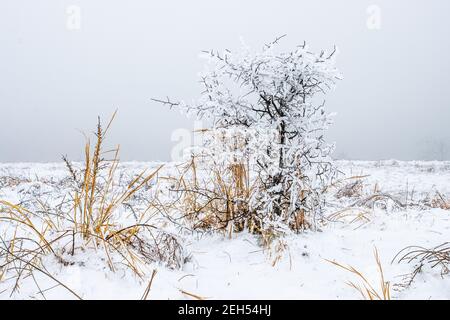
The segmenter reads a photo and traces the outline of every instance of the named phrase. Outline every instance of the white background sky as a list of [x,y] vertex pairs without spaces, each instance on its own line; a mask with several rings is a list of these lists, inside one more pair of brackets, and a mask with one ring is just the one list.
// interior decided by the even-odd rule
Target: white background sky
[[[372,0],[247,1],[229,0],[225,1],[75,0],[0,0],[0,162],[19,161],[59,161],[61,154],[68,154],[73,160],[81,159],[83,138],[79,131],[93,131],[97,114],[107,118],[118,107],[119,112],[108,142],[122,144],[122,160],[169,160],[172,146],[171,133],[178,128],[190,128],[193,121],[150,100],[150,98],[170,96],[176,99],[190,100],[200,95],[197,74],[203,67],[198,54],[203,49],[237,49],[241,35],[250,46],[259,47],[279,35],[288,34],[281,44],[286,50],[306,40],[312,50],[330,49],[335,43],[339,48],[338,66],[345,78],[327,98],[327,110],[339,113],[329,135],[330,139],[337,142],[336,156],[355,159],[450,159],[450,59],[450,2],[446,0]],[[70,30],[66,27],[67,17],[66,8],[75,4],[81,8],[81,30]],[[369,5],[377,5],[381,10],[381,30],[371,30],[366,26]]]

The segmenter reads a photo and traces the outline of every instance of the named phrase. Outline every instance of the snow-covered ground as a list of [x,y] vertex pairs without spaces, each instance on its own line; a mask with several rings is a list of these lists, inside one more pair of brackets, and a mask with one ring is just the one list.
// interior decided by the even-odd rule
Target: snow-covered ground
[[[450,240],[450,211],[439,208],[435,201],[437,196],[450,200],[450,162],[352,161],[339,161],[338,166],[347,179],[330,191],[327,219],[321,222],[319,230],[288,236],[273,243],[271,248],[264,248],[258,244],[258,237],[247,233],[236,234],[231,238],[215,234],[182,235],[184,249],[189,257],[182,268],[173,270],[156,263],[146,265],[144,274],[141,279],[125,267],[111,271],[107,266],[105,252],[101,248],[82,250],[70,258],[72,263],[60,263],[52,254],[44,257],[40,266],[55,278],[53,279],[38,271],[16,283],[14,278],[8,278],[6,274],[0,282],[0,299],[74,299],[75,295],[57,283],[56,279],[84,299],[141,299],[148,285],[153,270],[157,270],[147,299],[192,299],[196,296],[211,299],[361,299],[360,293],[349,286],[347,282],[362,283],[356,276],[334,265],[330,261],[352,266],[363,274],[377,291],[380,286],[380,276],[374,256],[375,247],[379,253],[386,281],[390,282],[392,299],[450,299],[450,276],[441,274],[441,268],[425,266],[410,285],[405,287],[409,275],[417,264],[391,262],[398,252],[408,246],[435,247]],[[50,202],[59,200],[64,192],[61,181],[68,176],[65,164],[0,164],[0,200],[24,204],[36,194]],[[145,167],[155,167],[154,163],[134,163],[121,163],[120,170],[127,173],[138,172]],[[352,194],[337,194],[347,184],[351,184],[360,180]],[[0,234],[3,240],[11,231],[6,223],[0,220]],[[373,202],[369,197],[374,194],[390,195]],[[129,212],[123,209],[123,215],[130,216]],[[355,209],[343,211],[351,206]]]

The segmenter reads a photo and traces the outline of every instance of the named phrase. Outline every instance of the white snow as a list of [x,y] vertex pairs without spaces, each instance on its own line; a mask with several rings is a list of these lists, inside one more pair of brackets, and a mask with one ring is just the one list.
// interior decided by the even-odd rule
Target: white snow
[[[190,259],[181,270],[171,270],[159,264],[145,265],[145,276],[141,280],[127,268],[119,266],[114,273],[107,268],[105,252],[100,248],[81,251],[69,258],[72,263],[65,266],[49,255],[43,259],[42,266],[57,279],[84,299],[140,299],[146,288],[153,269],[158,270],[147,299],[192,299],[184,292],[210,299],[361,299],[360,293],[347,285],[347,281],[360,282],[354,275],[332,264],[327,259],[355,267],[378,289],[380,280],[373,252],[377,248],[387,281],[392,285],[392,299],[450,299],[450,275],[441,276],[439,268],[428,268],[418,275],[409,287],[402,289],[396,286],[405,282],[404,275],[414,271],[414,264],[391,262],[396,254],[405,247],[415,245],[430,248],[450,241],[450,211],[415,205],[438,191],[450,200],[450,162],[405,162],[393,161],[338,161],[338,168],[345,173],[345,177],[369,175],[363,179],[363,195],[370,195],[376,186],[378,191],[390,194],[403,203],[409,203],[405,209],[377,206],[364,209],[366,219],[350,222],[352,218],[322,223],[319,230],[286,236],[280,240],[284,246],[278,260],[276,250],[265,250],[259,245],[257,236],[246,233],[234,235],[232,239],[217,234],[207,235],[183,235],[185,250],[190,253]],[[14,164],[0,164],[0,199],[16,203],[23,201],[33,188],[46,195],[46,199],[57,202],[59,188],[51,186],[67,176],[65,166],[59,163],[49,164],[18,163]],[[16,280],[7,278],[0,282],[0,299],[75,299],[74,295],[45,275],[35,270],[34,278],[28,277],[20,281],[18,289],[11,292]],[[356,199],[336,199],[330,196],[328,215],[335,213]],[[156,164],[135,162],[121,164],[120,170],[131,173]],[[13,231],[0,221],[0,232],[2,236]]]

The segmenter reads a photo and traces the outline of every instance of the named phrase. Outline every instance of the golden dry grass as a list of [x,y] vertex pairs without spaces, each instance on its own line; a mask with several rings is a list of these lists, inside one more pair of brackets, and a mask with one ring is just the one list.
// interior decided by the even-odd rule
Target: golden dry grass
[[419,246],[409,246],[403,249],[393,258],[392,262],[396,261],[400,263],[404,262],[409,263],[416,263],[413,272],[405,277],[407,279],[406,285],[401,285],[404,287],[409,287],[419,273],[423,271],[423,267],[427,265],[431,267],[431,269],[436,268],[440,269],[440,273],[442,277],[450,273],[450,242],[446,242],[432,248],[426,248]]
[[391,300],[390,286],[390,282],[386,281],[384,275],[383,269],[378,252],[379,251],[374,247],[374,255],[379,275],[379,283],[376,289],[377,285],[371,283],[365,275],[357,269],[352,266],[348,265],[344,265],[335,261],[325,260],[334,265],[347,271],[355,276],[359,281],[359,282],[350,281],[346,283],[348,285],[360,293],[363,299],[370,300]]
[[439,208],[445,210],[450,210],[450,200],[446,198],[443,194],[437,191],[436,192],[434,196],[431,200],[431,207],[434,208]]
[[[73,183],[73,192],[69,197],[65,196],[66,209],[59,209],[58,214],[52,215],[48,214],[44,204],[37,199],[37,203],[42,205],[43,212],[33,210],[4,200],[0,200],[0,222],[8,223],[14,234],[7,239],[1,239],[0,256],[2,260],[0,280],[4,279],[8,271],[16,279],[13,291],[17,290],[20,279],[31,276],[34,280],[33,272],[38,270],[80,299],[79,295],[42,268],[41,261],[44,256],[51,254],[64,266],[72,263],[63,257],[67,245],[71,246],[70,255],[75,255],[78,248],[85,250],[91,248],[95,250],[100,247],[106,252],[108,266],[114,272],[117,257],[139,277],[144,275],[141,266],[145,264],[144,259],[158,259],[150,255],[159,250],[153,248],[151,243],[145,243],[141,236],[142,231],[150,232],[150,237],[159,241],[155,246],[169,244],[172,249],[177,250],[174,240],[168,236],[151,233],[158,228],[148,223],[148,208],[136,213],[136,223],[126,226],[122,226],[119,208],[150,183],[157,175],[162,165],[149,173],[142,171],[124,188],[116,185],[114,180],[119,163],[119,147],[108,151],[103,151],[103,144],[115,115],[115,112],[104,130],[99,118],[94,146],[87,138],[84,150],[85,160],[79,173],[65,157],[64,159]],[[104,158],[112,153],[112,159],[106,160]],[[42,297],[46,297],[35,282]],[[116,259],[111,258],[114,251]]]
[[182,294],[186,296],[194,299],[195,300],[207,300],[207,298],[205,297],[200,296],[196,294],[191,293],[181,289],[178,290],[182,293]]
[[142,294],[141,300],[147,300],[149,294],[153,283],[153,281],[157,273],[157,269],[153,270],[150,280],[145,290],[143,296]]
[[358,208],[354,208],[350,207],[351,208],[346,208],[342,210],[340,210],[328,216],[328,220],[332,222],[336,222],[341,221],[341,222],[348,221],[349,224],[359,223],[359,227],[371,221],[370,216],[371,212],[367,210]]
[[194,230],[214,230],[222,232],[230,236],[235,232],[241,231],[246,227],[253,232],[258,226],[252,214],[249,209],[249,197],[251,196],[253,188],[250,184],[249,173],[247,165],[243,163],[234,163],[224,167],[213,164],[207,168],[209,172],[205,175],[198,173],[205,168],[199,168],[199,163],[203,160],[193,155],[190,161],[181,166],[179,177],[171,177],[176,187],[172,189],[179,194],[179,198],[168,206],[174,208],[183,213],[184,220]]

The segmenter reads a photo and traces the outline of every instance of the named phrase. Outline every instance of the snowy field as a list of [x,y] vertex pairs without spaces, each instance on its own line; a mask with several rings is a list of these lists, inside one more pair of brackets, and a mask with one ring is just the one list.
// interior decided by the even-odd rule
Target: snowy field
[[[74,293],[83,299],[140,299],[144,296],[154,269],[156,272],[146,299],[361,299],[363,295],[347,283],[363,284],[357,276],[329,262],[352,266],[361,273],[376,290],[380,291],[380,274],[374,255],[375,247],[378,252],[385,279],[390,284],[391,299],[450,299],[450,277],[442,265],[426,264],[410,284],[411,275],[419,261],[399,263],[395,257],[405,247],[418,246],[430,249],[450,241],[450,192],[450,162],[352,161],[338,161],[338,168],[345,174],[341,183],[329,192],[326,217],[320,221],[318,230],[289,235],[276,241],[269,247],[261,247],[256,236],[244,232],[230,237],[217,234],[178,234],[185,257],[181,268],[169,268],[157,262],[144,264],[140,277],[121,264],[119,256],[110,258],[118,261],[113,272],[105,262],[108,258],[102,248],[80,249],[73,255],[61,252],[65,257],[64,264],[50,253],[42,257],[38,267],[48,274],[37,271],[23,276],[20,281],[2,266],[5,258],[0,256],[0,299],[75,299]],[[0,164],[0,200],[26,207],[38,214],[57,204],[62,203],[66,194],[64,181],[69,175],[63,163],[48,164],[16,163],[12,164]],[[119,172],[129,175],[157,164],[132,162],[119,165]],[[0,227],[2,241],[15,232],[7,221],[1,220]],[[133,220],[133,214],[124,206],[120,211],[124,221]],[[151,186],[143,192],[152,193]],[[118,183],[125,183],[126,178],[120,179]],[[170,170],[169,164],[162,170]]]

